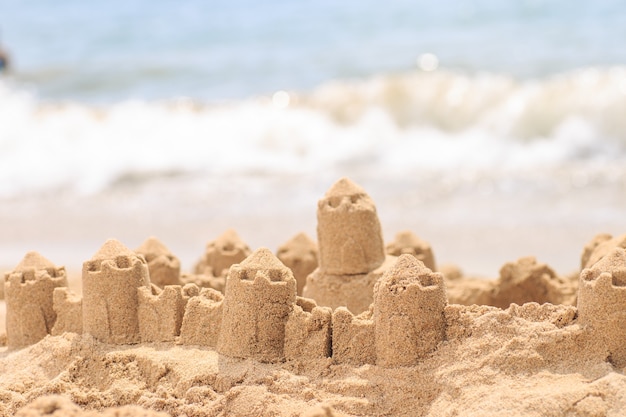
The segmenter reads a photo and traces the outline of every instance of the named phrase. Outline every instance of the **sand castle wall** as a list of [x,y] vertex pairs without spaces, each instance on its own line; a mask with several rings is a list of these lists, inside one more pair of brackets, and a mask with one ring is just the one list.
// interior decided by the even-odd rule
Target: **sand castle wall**
[[327,307],[318,307],[314,300],[297,297],[295,305],[289,316],[285,326],[285,333],[284,354],[286,359],[297,359],[301,360],[326,358],[331,356],[331,352],[332,310]]
[[232,357],[249,358],[270,362],[284,359],[285,324],[295,304],[296,294],[296,283],[292,272],[286,267],[266,248],[261,248],[241,263],[232,266],[228,274],[223,305],[222,326],[217,347],[218,352]]
[[137,290],[138,302],[138,321],[140,338],[142,342],[160,342],[173,341],[180,333],[185,307],[189,297],[186,297],[182,287],[178,285],[168,285],[161,289],[157,286],[153,284],[150,288],[146,287],[139,287]]
[[100,341],[108,343],[121,344],[136,343],[140,341],[138,316],[138,303],[137,288],[142,287],[150,288],[149,271],[146,262],[142,255],[137,255],[119,242],[112,239],[107,241],[91,260],[87,261],[83,264],[82,278],[83,284],[83,331],[90,334]]
[[600,259],[590,268],[585,269],[580,273],[578,300],[578,320],[581,325],[586,326],[592,338],[605,347],[609,361],[616,366],[622,368],[626,367],[626,251],[620,247],[613,247],[613,249]]
[[82,313],[82,298],[65,287],[54,288],[53,297],[53,307],[56,314],[56,320],[51,332],[52,336],[61,335],[66,332],[71,332],[79,334],[83,334]]
[[67,286],[66,272],[64,267],[57,267],[51,262],[36,252],[29,252],[11,273],[7,273],[4,277],[4,288],[6,303],[6,319],[7,347],[12,348],[17,348],[36,343],[50,333],[56,320],[56,313],[53,307],[53,293],[55,288]]
[[181,343],[187,345],[201,345],[216,348],[221,328],[223,308],[222,308],[224,296],[218,291],[208,288],[204,288],[190,298],[187,304],[181,328],[180,337]]
[[339,307],[333,311],[332,318],[332,356],[334,361],[338,363],[344,363],[356,365],[371,364],[376,364],[376,353],[374,323],[372,319],[372,310],[368,310],[355,317],[346,307]]

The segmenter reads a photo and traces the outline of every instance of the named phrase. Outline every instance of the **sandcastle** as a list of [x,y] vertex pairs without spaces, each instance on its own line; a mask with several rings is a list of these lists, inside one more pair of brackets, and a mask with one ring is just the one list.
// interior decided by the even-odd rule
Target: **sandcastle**
[[57,267],[50,261],[36,252],[28,252],[12,272],[5,274],[4,279],[4,290],[6,302],[6,322],[7,342],[8,348],[17,348],[36,343],[51,332],[57,317],[56,313],[53,307],[53,294],[56,287],[67,287],[66,271],[64,267]]
[[318,223],[319,267],[307,279],[303,292],[304,297],[315,299],[320,305],[335,308],[345,305],[353,314],[367,310],[373,299],[373,288],[376,281],[383,273],[386,258],[381,228],[373,201],[365,191],[347,178],[342,178],[333,185],[318,203],[317,217]]
[[144,241],[140,247],[136,249],[137,253],[143,255],[147,263],[149,271],[151,283],[161,288],[167,285],[180,285],[180,262],[163,243],[153,236]]
[[[336,303],[334,310],[313,299],[297,296],[295,272],[280,261],[282,254],[286,264],[301,255],[280,250],[277,257],[263,247],[227,269],[224,292],[191,284],[158,286],[153,283],[150,262],[115,240],[108,240],[92,259],[83,264],[83,299],[66,288],[65,271],[35,253],[29,253],[6,278],[8,347],[15,348],[45,340],[21,352],[7,352],[0,365],[9,377],[0,382],[0,414],[14,415],[14,408],[42,392],[70,396],[93,408],[133,403],[186,415],[225,413],[248,415],[252,410],[287,416],[325,400],[351,415],[442,415],[462,397],[464,408],[495,387],[496,394],[480,405],[495,403],[504,385],[513,402],[520,387],[541,393],[527,409],[534,415],[541,411],[546,387],[561,384],[552,397],[553,409],[570,410],[572,415],[612,415],[603,406],[608,386],[621,413],[626,361],[626,240],[601,234],[583,250],[577,286],[531,256],[503,265],[498,279],[468,286],[477,295],[463,300],[481,300],[481,305],[460,305],[448,290],[468,283],[458,270],[444,277],[445,266],[436,273],[419,258],[424,246],[411,233],[399,234],[386,251],[399,257],[381,255],[382,241],[373,203],[362,190],[345,178],[334,185],[320,204],[320,265],[307,279],[305,294],[317,289],[321,303]],[[37,369],[32,375],[6,364],[11,360],[33,360]],[[296,405],[282,413],[285,397]],[[477,381],[480,391],[464,392]],[[44,411],[55,401],[39,403]],[[302,241],[310,254],[311,240]],[[13,391],[13,383],[25,393]],[[140,342],[147,344],[119,347]]]
[[277,254],[278,259],[286,266],[292,270],[297,283],[297,294],[302,295],[303,288],[306,283],[306,278],[318,267],[318,251],[316,243],[310,237],[304,233],[299,233],[293,237],[288,241],[279,247]]
[[116,344],[137,343],[140,339],[138,315],[138,296],[137,289],[141,287],[150,288],[148,265],[142,255],[138,255],[116,240],[111,239],[106,241],[97,253],[88,261],[84,262],[82,271],[83,293],[82,307],[83,317],[83,331],[92,335],[99,341]]
[[[318,268],[308,276],[304,293],[308,298],[298,296],[294,273],[266,248],[259,249],[241,261],[221,271],[227,272],[224,293],[211,288],[200,288],[194,284],[167,285],[179,276],[179,265],[166,247],[154,238],[148,239],[138,250],[153,260],[161,259],[160,266],[168,265],[170,278],[164,279],[162,272],[154,272],[162,288],[151,281],[153,272],[143,255],[133,252],[116,240],[107,240],[93,258],[83,264],[83,298],[72,293],[66,286],[65,271],[34,252],[27,255],[14,271],[6,275],[8,346],[19,347],[34,343],[47,334],[60,335],[65,332],[88,333],[100,341],[112,344],[129,344],[141,342],[169,342],[213,348],[223,355],[269,362],[330,358],[336,363],[375,364],[386,367],[413,366],[431,354],[446,337],[446,312],[448,301],[443,274],[432,270],[421,259],[434,266],[431,247],[409,232],[401,232],[386,250],[400,257],[384,255],[379,223],[373,203],[363,190],[346,178],[334,184],[318,206],[320,261]],[[578,295],[578,321],[588,334],[605,345],[608,359],[617,366],[626,366],[626,354],[621,335],[625,333],[626,301],[626,251],[622,248],[625,238],[601,235],[585,246],[581,263],[591,266],[581,271]],[[503,265],[498,281],[485,281],[479,292],[493,306],[504,308],[529,301],[572,304],[576,300],[575,288],[556,275],[552,269],[529,256]],[[231,229],[211,244],[214,265],[227,265],[235,258],[220,258],[225,252],[241,258],[247,247]],[[278,254],[295,268],[306,258],[313,263],[315,244],[301,233],[285,244]],[[38,318],[18,319],[25,311]],[[447,284],[453,287],[464,279],[458,277]]]

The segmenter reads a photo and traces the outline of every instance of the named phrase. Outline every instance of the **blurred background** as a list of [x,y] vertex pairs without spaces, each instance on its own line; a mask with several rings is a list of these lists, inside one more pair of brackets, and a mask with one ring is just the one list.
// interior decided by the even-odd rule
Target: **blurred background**
[[87,3],[74,0],[5,0],[0,3],[0,45],[10,61],[0,73],[0,266],[16,265],[27,250],[37,250],[56,263],[77,269],[111,236],[134,248],[150,235],[158,236],[181,260],[188,271],[207,243],[232,226],[253,247],[266,246],[273,250],[301,230],[315,238],[316,202],[338,177],[349,176],[367,190],[376,203],[387,242],[406,228],[431,243],[439,263],[456,263],[467,273],[495,277],[501,264],[531,254],[565,274],[577,269],[582,246],[598,232],[626,233],[626,4],[617,0],[438,1],[383,1],[358,0],[304,2],[235,0],[228,2],[145,0]]

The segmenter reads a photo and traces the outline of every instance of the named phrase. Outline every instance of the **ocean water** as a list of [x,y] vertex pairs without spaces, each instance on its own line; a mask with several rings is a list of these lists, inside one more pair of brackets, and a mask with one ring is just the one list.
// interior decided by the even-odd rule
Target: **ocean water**
[[[301,228],[314,235],[315,202],[338,177],[351,176],[376,199],[386,234],[408,227],[441,245],[444,258],[460,259],[476,271],[494,270],[503,259],[473,262],[480,247],[501,248],[507,244],[493,229],[524,242],[524,252],[537,245],[562,269],[574,267],[578,254],[571,254],[596,232],[622,233],[625,229],[626,153],[626,7],[621,1],[427,1],[257,2],[238,0],[230,2],[112,1],[96,4],[67,0],[55,2],[6,0],[0,3],[0,43],[11,53],[12,70],[0,77],[0,251],[5,263],[35,242],[49,241],[47,249],[63,248],[58,237],[74,242],[121,234],[133,242],[146,232],[167,235],[185,252],[190,250],[175,233],[182,229],[194,245],[238,224],[256,245],[276,245]],[[89,221],[110,217],[98,233],[89,232]],[[266,220],[267,228],[248,223],[251,214]],[[566,239],[567,254],[554,248]],[[165,225],[174,213],[179,225]],[[512,256],[519,246],[501,256]],[[136,231],[126,232],[130,221]],[[459,239],[454,230],[465,230]]]

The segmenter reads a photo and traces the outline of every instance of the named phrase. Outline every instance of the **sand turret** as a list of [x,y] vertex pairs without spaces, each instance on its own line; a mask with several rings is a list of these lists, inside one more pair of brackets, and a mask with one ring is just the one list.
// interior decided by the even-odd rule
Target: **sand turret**
[[180,262],[163,243],[154,237],[150,237],[142,243],[140,247],[136,249],[137,253],[143,255],[147,262],[150,275],[150,282],[161,288],[167,285],[180,285]]
[[90,334],[102,342],[118,344],[139,343],[138,306],[137,288],[150,286],[148,266],[143,256],[135,253],[116,240],[111,239],[106,241],[97,253],[90,260],[83,263],[82,277],[83,287],[83,331]]
[[423,262],[426,267],[432,271],[437,271],[432,249],[429,243],[421,239],[411,231],[403,231],[396,234],[394,241],[387,245],[386,250],[387,254],[398,257],[403,254],[408,254],[412,255],[422,262]]
[[580,275],[578,298],[578,322],[582,325],[587,327],[592,339],[606,348],[608,358],[616,366],[620,368],[626,367],[626,250],[620,247],[615,247],[591,267],[583,270]]
[[328,274],[339,275],[355,275],[368,273],[379,267],[385,261],[385,255],[381,229],[374,202],[363,189],[347,178],[342,178],[335,183],[318,203],[317,217],[318,221],[317,229],[320,255],[320,269]]
[[359,313],[367,309],[373,300],[373,286],[386,267],[384,263],[387,258],[385,254],[381,228],[373,201],[363,189],[346,178],[342,178],[333,185],[318,203],[317,217],[318,223],[319,266],[308,278],[302,293],[304,297],[315,299],[319,305],[334,308],[344,306],[354,313]]
[[447,303],[443,274],[433,272],[412,255],[404,254],[399,257],[394,266],[389,269],[377,283],[374,290],[374,304],[373,315],[377,364],[389,367],[415,365],[428,354],[434,351],[445,335],[444,309]]
[[231,265],[239,263],[249,256],[251,252],[248,246],[233,229],[229,229],[215,240],[208,243],[204,254],[194,269],[195,274],[201,274],[212,275],[217,277],[226,275]]
[[57,267],[50,261],[36,252],[28,252],[12,272],[5,274],[4,285],[6,304],[6,322],[7,342],[8,348],[17,348],[36,343],[50,333],[56,319],[56,314],[53,308],[53,293],[55,288],[67,286],[66,272],[64,267]]
[[233,265],[228,273],[224,298],[221,328],[217,349],[222,354],[234,357],[255,359],[270,362],[284,359],[285,324],[295,304],[296,294],[296,282],[290,269],[285,266],[266,248],[260,248],[240,264]]
[[318,252],[317,245],[306,233],[299,233],[281,246],[278,250],[277,255],[278,259],[289,268],[291,269],[297,282],[297,294],[301,295],[307,276],[311,274],[318,266]]

